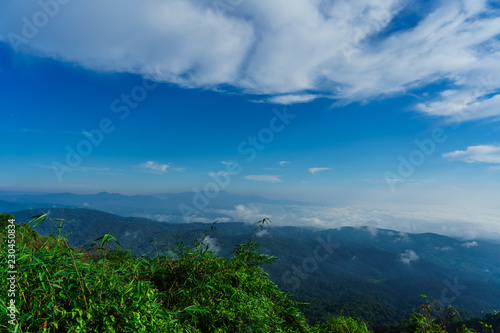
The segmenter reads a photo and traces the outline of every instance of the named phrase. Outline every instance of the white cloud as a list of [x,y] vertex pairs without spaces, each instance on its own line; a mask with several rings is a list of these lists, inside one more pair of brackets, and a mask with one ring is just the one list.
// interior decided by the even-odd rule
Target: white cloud
[[[209,223],[213,223],[214,221],[223,222],[228,222],[231,220],[226,217],[210,218],[209,218],[197,216],[183,216],[182,218],[183,222],[188,223],[196,222]],[[180,218],[176,217],[176,221],[178,221],[178,219]]]
[[433,208],[428,206],[402,206],[384,207],[380,205],[376,207],[366,206],[340,206],[286,205],[253,204],[249,205],[239,205],[231,210],[219,210],[214,213],[230,217],[231,221],[255,222],[269,216],[273,225],[280,226],[286,225],[297,226],[314,226],[320,228],[337,228],[345,226],[360,227],[370,226],[371,228],[396,230],[393,236],[395,242],[409,243],[411,240],[408,233],[419,233],[432,232],[456,238],[469,239],[485,238],[494,240],[500,238],[500,227],[498,223],[500,216],[500,211],[478,214],[477,212],[471,212],[454,208],[450,210]]
[[408,234],[404,232],[399,232],[398,234],[398,238],[396,238],[396,241],[409,242],[410,240]]
[[[78,167],[70,168],[72,171],[89,172],[96,172],[108,174],[112,174],[115,175],[120,173],[117,173],[124,170],[119,169],[115,169],[104,167],[96,167],[80,166],[76,166]],[[50,165],[38,164],[33,164],[32,166],[39,168],[48,169],[52,169],[53,171],[56,167]]]
[[262,213],[262,207],[255,205],[245,205],[242,204],[235,206],[234,210],[218,210],[217,213],[224,214],[229,216],[233,218],[233,221],[239,222],[254,223],[265,218],[270,218],[273,216],[270,214],[266,214]]
[[500,164],[500,146],[486,145],[479,145],[477,146],[472,146],[468,147],[465,151],[461,150],[457,150],[453,152],[446,153],[442,155],[444,158],[464,161],[468,163],[475,163],[479,162]]
[[290,162],[288,161],[279,161],[278,164],[282,166],[288,164],[290,164]]
[[248,180],[260,181],[272,183],[276,183],[283,182],[280,175],[248,175],[244,177],[244,178]]
[[461,244],[461,245],[468,248],[473,247],[479,246],[477,242],[475,241],[470,241],[472,242],[468,242]]
[[308,171],[312,174],[314,175],[319,172],[323,171],[330,170],[330,168],[324,167],[312,167],[314,168],[309,168]]
[[[477,89],[481,88],[479,81],[476,81],[477,87],[475,91],[473,87],[465,87],[458,91],[454,91],[451,95],[443,95],[425,103],[420,103],[416,105],[416,110],[435,116],[448,116],[458,122],[460,121],[491,117],[500,115],[498,111],[500,104],[500,95],[488,96],[491,92],[490,89],[483,88],[483,91]],[[496,84],[494,89],[498,88]]]
[[169,222],[176,221],[177,218],[178,220],[178,216],[165,214],[152,214],[142,213],[138,213],[133,216],[145,218],[160,222]]
[[218,171],[217,173],[213,172],[209,172],[208,175],[213,178],[221,176],[226,176],[230,174],[226,171]]
[[137,166],[145,171],[156,173],[166,173],[169,166],[168,164],[162,164],[158,162],[154,161],[146,161],[148,162],[141,164]]
[[202,245],[207,246],[208,246],[208,250],[211,251],[215,252],[217,255],[220,251],[220,247],[217,244],[217,239],[209,236],[205,236],[205,237],[202,242]]
[[419,256],[412,250],[407,250],[403,253],[399,255],[401,256],[399,257],[402,262],[408,265],[413,261],[415,261],[419,260]]
[[264,229],[259,231],[256,234],[257,237],[262,237],[266,235],[268,235],[268,230],[266,229]]
[[370,233],[371,236],[376,237],[379,231],[380,230],[372,226],[368,226],[363,229],[365,230],[369,233]]
[[[445,0],[433,4],[432,9],[416,26],[390,33],[392,20],[405,10],[410,12],[414,3],[403,0],[317,1],[304,0],[246,1],[221,14],[212,1],[192,0],[107,1],[87,0],[60,5],[59,13],[33,37],[15,45],[20,51],[73,63],[97,71],[130,72],[186,87],[198,87],[218,89],[223,85],[235,87],[245,92],[269,96],[270,101],[287,104],[309,101],[319,96],[338,99],[337,105],[398,94],[445,80],[451,85],[435,96],[424,93],[416,110],[431,115],[457,116],[470,119],[500,115],[500,96],[488,95],[500,88],[499,43],[497,38],[500,21],[498,9],[490,8],[487,0]],[[12,45],[13,32],[22,37],[22,16],[30,19],[41,10],[38,2],[3,1],[0,12],[0,41]],[[489,74],[496,80],[489,80]]]
[[271,103],[278,104],[282,104],[287,105],[297,103],[304,103],[312,101],[317,98],[322,97],[321,96],[309,94],[299,95],[292,94],[290,95],[282,95],[273,97],[268,99],[267,101]]

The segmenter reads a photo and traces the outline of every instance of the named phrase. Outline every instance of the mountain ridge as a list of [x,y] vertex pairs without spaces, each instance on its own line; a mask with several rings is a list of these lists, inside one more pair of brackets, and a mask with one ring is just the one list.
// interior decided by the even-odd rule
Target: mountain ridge
[[215,214],[213,211],[222,210],[230,210],[240,204],[253,204],[257,203],[262,204],[285,205],[307,205],[308,203],[298,201],[270,199],[258,196],[234,194],[226,191],[220,191],[216,197],[210,199],[208,205],[199,210],[193,202],[195,197],[198,193],[194,192],[166,193],[161,193],[150,195],[125,195],[117,193],[101,192],[94,194],[57,193],[35,194],[16,194],[0,193],[0,200],[15,203],[30,203],[39,207],[37,208],[44,208],[39,203],[47,202],[56,205],[63,205],[66,207],[95,209],[123,216],[167,216],[172,220],[179,220],[185,217],[181,209],[181,204],[196,210],[204,211],[204,215],[208,218],[223,216],[225,215],[220,213]]

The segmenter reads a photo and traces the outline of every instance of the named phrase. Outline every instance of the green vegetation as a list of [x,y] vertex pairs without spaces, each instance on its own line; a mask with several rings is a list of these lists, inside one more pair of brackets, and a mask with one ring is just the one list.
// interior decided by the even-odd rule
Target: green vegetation
[[359,322],[352,318],[340,316],[341,317],[333,317],[323,323],[319,324],[316,326],[319,330],[319,332],[325,332],[346,333],[363,333],[370,332],[367,326],[364,322]]
[[[458,240],[434,234],[407,234],[404,239],[396,231],[380,230],[375,237],[365,229],[345,227],[339,230],[313,230],[300,227],[270,226],[264,236],[257,238],[260,243],[259,252],[277,257],[275,264],[262,266],[270,279],[284,291],[293,294],[293,300],[310,304],[301,311],[312,326],[333,315],[360,319],[369,324],[377,332],[387,333],[387,327],[395,325],[412,313],[424,293],[435,299],[440,299],[447,282],[468,287],[460,290],[460,296],[453,300],[453,305],[459,309],[463,320],[477,316],[481,317],[481,310],[492,312],[500,308],[500,245],[480,241],[480,246],[467,248]],[[205,231],[217,243],[219,256],[229,256],[236,246],[251,239],[255,226],[238,222],[228,222],[217,224],[217,231],[206,231],[207,223],[187,223],[159,222],[137,217],[125,217],[88,209],[50,208],[50,216],[64,219],[64,235],[72,247],[87,247],[97,238],[106,234],[112,234],[122,246],[136,256],[146,255],[153,257],[158,253],[168,255],[161,244],[173,244],[180,239],[190,244],[203,237]],[[309,257],[314,257],[314,252],[319,243],[318,238],[327,244],[336,243],[341,244],[329,253],[323,249],[328,256],[325,260],[319,262],[314,272],[308,273],[303,266]],[[407,249],[413,249],[421,259],[408,265],[402,263],[398,256]],[[57,234],[57,229],[52,223],[42,223],[33,229],[42,235]],[[28,222],[31,216],[40,214],[39,209],[14,212],[18,222]],[[454,296],[453,292],[448,288],[447,297]]]
[[406,326],[408,332],[415,333],[431,332],[436,333],[456,332],[463,333],[476,333],[480,332],[489,333],[494,333],[500,330],[499,322],[500,318],[500,313],[489,314],[486,318],[480,319],[470,320],[467,325],[463,322],[457,310],[451,306],[444,307],[436,300],[430,300],[426,295],[422,295],[425,302],[417,307],[418,311],[410,317],[410,322]]
[[[130,251],[122,249],[118,241],[108,234],[100,237],[87,249],[71,247],[63,234],[62,219],[53,219],[43,214],[36,217],[28,224],[16,225],[16,306],[18,311],[14,325],[8,325],[3,318],[7,318],[7,284],[3,282],[0,288],[1,330],[10,330],[18,332],[336,332],[367,333],[371,331],[366,323],[347,316],[331,316],[326,320],[311,327],[300,310],[306,305],[298,302],[272,282],[261,266],[272,264],[276,258],[257,252],[259,243],[255,241],[256,229],[253,238],[248,242],[236,245],[230,256],[219,256],[199,239],[188,245],[181,243],[170,247],[167,255],[157,253],[153,256],[132,256]],[[434,303],[427,301],[401,328],[408,332],[444,332],[443,324],[434,311]],[[3,213],[0,217],[0,231],[2,239],[1,280],[7,282],[7,225],[11,215]],[[58,235],[41,236],[31,228],[45,221],[52,223]],[[484,322],[480,332],[498,332],[498,323],[494,326],[499,316],[497,312]],[[457,332],[477,332],[465,328],[458,328]],[[261,228],[270,221],[264,219],[258,223]],[[450,311],[452,324],[458,320]]]

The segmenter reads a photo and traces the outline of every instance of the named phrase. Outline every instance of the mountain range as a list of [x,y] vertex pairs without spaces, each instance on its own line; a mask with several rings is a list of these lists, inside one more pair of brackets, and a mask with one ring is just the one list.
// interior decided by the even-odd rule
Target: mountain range
[[[207,223],[165,223],[137,217],[124,217],[96,210],[80,208],[56,208],[49,206],[42,210],[48,212],[50,217],[65,219],[62,231],[72,245],[86,247],[94,240],[107,233],[112,234],[124,248],[130,250],[135,255],[175,252],[174,244],[182,241],[188,245],[199,239],[220,255],[230,255],[235,246],[255,237],[260,244],[260,252],[276,257],[276,263],[264,267],[270,278],[284,290],[293,294],[296,299],[311,304],[304,312],[310,321],[314,322],[330,313],[337,315],[347,315],[364,319],[373,325],[395,323],[413,310],[416,305],[422,302],[421,295],[427,295],[445,305],[451,304],[459,309],[466,315],[480,315],[480,311],[490,312],[500,309],[500,245],[479,240],[464,241],[432,233],[414,234],[385,229],[347,227],[323,230],[311,228],[276,226],[271,225],[260,230],[256,224],[233,222],[216,223],[216,230],[211,231]],[[17,223],[27,222],[31,216],[41,214],[39,209],[12,211]],[[55,226],[47,221],[34,228],[43,235],[56,232]],[[119,196],[104,193],[96,196],[111,198]],[[65,203],[70,204],[69,198]]]
[[161,221],[182,222],[186,216],[191,216],[193,212],[207,219],[229,217],[219,210],[234,209],[235,206],[242,204],[297,205],[306,205],[308,203],[289,200],[275,200],[256,196],[235,194],[224,191],[220,191],[215,195],[208,196],[202,192],[163,193],[152,195],[136,195],[128,196],[116,193],[101,192],[96,194],[50,193],[44,194],[0,192],[0,207],[4,211],[46,207],[61,208],[86,208],[98,210],[123,216],[129,216],[146,217]]

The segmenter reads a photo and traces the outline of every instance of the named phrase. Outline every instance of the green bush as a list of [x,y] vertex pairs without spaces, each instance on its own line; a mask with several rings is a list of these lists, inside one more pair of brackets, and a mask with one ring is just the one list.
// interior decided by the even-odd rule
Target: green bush
[[[176,259],[164,256],[135,258],[118,246],[109,251],[107,244],[114,237],[107,235],[100,238],[101,242],[86,250],[71,248],[62,235],[42,237],[27,225],[17,225],[16,235],[17,247],[17,310],[16,324],[18,332],[309,332],[310,328],[294,302],[270,280],[259,265],[272,262],[273,258],[260,254],[255,250],[259,243],[252,241],[240,245],[235,249],[231,258],[219,257],[198,241],[190,247],[179,245],[175,254]],[[2,283],[0,305],[3,317],[7,312],[7,287]],[[56,223],[45,214],[32,219],[34,225],[46,220]],[[6,246],[2,246],[2,267],[5,267]],[[7,279],[7,271],[2,269],[1,279]],[[2,238],[6,241],[6,233],[2,231]],[[1,323],[2,330],[9,327]]]
[[320,332],[331,333],[371,333],[367,326],[364,322],[359,322],[352,318],[348,317],[341,316],[339,317],[333,317],[328,320],[324,323],[319,324],[316,326]]

